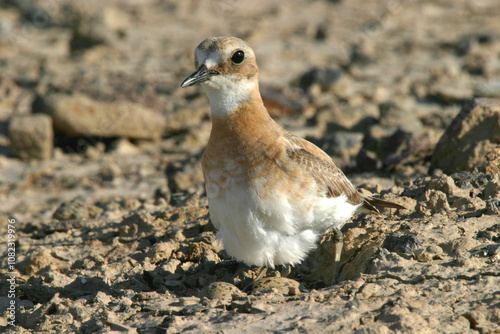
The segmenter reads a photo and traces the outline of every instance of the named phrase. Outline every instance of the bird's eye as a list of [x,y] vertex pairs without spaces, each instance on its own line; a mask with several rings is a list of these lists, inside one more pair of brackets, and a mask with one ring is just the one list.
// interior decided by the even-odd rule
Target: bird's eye
[[240,64],[244,59],[245,55],[243,51],[239,50],[232,55],[231,60],[236,64]]

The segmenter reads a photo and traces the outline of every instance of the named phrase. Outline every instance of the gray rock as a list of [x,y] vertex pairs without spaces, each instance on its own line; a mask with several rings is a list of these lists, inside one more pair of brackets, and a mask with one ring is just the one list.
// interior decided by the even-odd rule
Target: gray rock
[[466,82],[445,82],[443,83],[439,82],[434,84],[429,88],[428,97],[429,97],[441,103],[461,103],[473,97],[473,92]]
[[240,298],[246,295],[232,284],[225,282],[213,282],[202,290],[200,293],[201,296],[211,299],[230,300],[234,298]]
[[284,277],[266,277],[258,280],[252,283],[251,289],[252,293],[273,291],[277,293],[286,294],[290,293],[290,288],[299,288],[300,283],[292,279]]
[[9,136],[11,144],[11,148],[15,155],[23,159],[47,159],[51,158],[53,150],[53,140],[54,136],[53,132],[52,121],[50,117],[46,115],[24,115],[12,117],[9,124]]
[[381,104],[379,107],[380,111],[380,124],[385,127],[393,128],[402,127],[406,132],[415,133],[421,133],[423,129],[422,123],[420,120],[412,110],[406,110],[396,104],[391,102]]
[[83,196],[79,196],[70,201],[62,203],[54,213],[52,218],[62,221],[72,219],[81,219],[88,218],[87,198]]
[[413,250],[420,246],[420,241],[414,235],[408,234],[404,235],[400,235],[396,233],[392,233],[386,238],[382,246],[384,248],[391,252],[403,253],[412,254]]
[[447,129],[437,144],[432,156],[431,169],[440,169],[447,174],[463,170],[470,170],[475,166],[479,165],[485,162],[485,158],[487,154],[495,149],[500,141],[500,99],[492,99],[483,98],[472,100],[465,104],[461,111]]
[[71,95],[57,94],[50,94],[37,97],[32,106],[34,112],[42,112],[52,116],[55,130],[72,137],[84,136],[105,137],[123,137],[139,139],[156,140],[162,137],[167,121],[158,113],[144,106],[126,101],[106,102],[95,101],[84,95],[78,94]]
[[499,215],[500,213],[500,200],[497,198],[492,198],[486,202],[486,211],[488,214],[495,215]]
[[492,98],[497,97],[495,98],[500,98],[500,81],[495,81],[493,82],[485,83],[476,88],[475,93],[476,97],[488,97]]

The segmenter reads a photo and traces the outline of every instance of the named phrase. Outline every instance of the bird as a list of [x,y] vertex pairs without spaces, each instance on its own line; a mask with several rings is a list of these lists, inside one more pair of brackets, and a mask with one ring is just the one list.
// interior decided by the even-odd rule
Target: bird
[[248,265],[273,268],[278,265],[294,266],[302,262],[311,251],[316,248],[321,236],[328,231],[332,231],[335,251],[333,262],[334,277],[338,280],[343,242],[341,229],[347,220],[357,213],[380,213],[375,206],[404,209],[401,205],[362,194],[357,190],[328,154],[312,143],[287,131],[272,119],[265,107],[259,89],[259,72],[254,51],[246,42],[236,37],[208,37],[195,48],[195,71],[181,83],[182,88],[200,84],[209,100],[212,125],[210,136],[201,161],[211,221],[218,230],[217,237],[228,254],[237,260]]

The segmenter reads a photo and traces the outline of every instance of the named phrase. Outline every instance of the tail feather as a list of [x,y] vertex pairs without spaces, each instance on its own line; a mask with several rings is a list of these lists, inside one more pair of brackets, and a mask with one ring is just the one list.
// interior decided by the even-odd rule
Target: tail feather
[[363,196],[364,201],[362,207],[368,212],[375,213],[379,213],[379,210],[374,206],[400,209],[406,209],[404,206],[391,202],[383,200],[369,196]]

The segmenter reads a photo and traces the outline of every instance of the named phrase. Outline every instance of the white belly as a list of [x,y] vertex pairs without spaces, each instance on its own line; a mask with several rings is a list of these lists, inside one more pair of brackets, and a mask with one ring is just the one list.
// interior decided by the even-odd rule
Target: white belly
[[322,233],[329,227],[341,227],[345,221],[351,217],[359,206],[347,203],[345,196],[333,198],[318,196],[315,183],[311,183],[311,189],[306,189],[300,201],[292,194],[275,189],[263,198],[261,190],[265,180],[253,180],[250,187],[241,178],[229,177],[221,184],[217,185],[211,182],[208,174],[206,185],[211,219],[219,231],[218,236],[229,255],[249,265],[266,266],[273,267],[279,264],[298,264],[304,259],[309,251],[313,249]]

